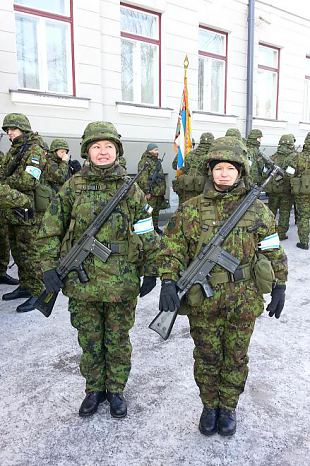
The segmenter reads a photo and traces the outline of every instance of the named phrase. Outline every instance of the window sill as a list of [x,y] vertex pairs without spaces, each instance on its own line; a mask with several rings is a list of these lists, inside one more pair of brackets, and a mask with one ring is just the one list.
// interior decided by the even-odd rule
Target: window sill
[[11,100],[13,103],[24,104],[41,105],[45,106],[68,107],[73,108],[88,109],[89,105],[90,99],[64,95],[36,91],[17,89],[18,90],[10,89],[9,91]]
[[142,105],[143,104],[138,104],[122,102],[116,102],[116,107],[119,113],[133,115],[137,115],[149,117],[166,118],[171,118],[173,110],[170,108],[166,108]]
[[257,117],[253,117],[253,121],[257,122],[257,125],[254,126],[258,126],[269,127],[278,128],[285,128],[287,125],[287,121],[283,120],[270,119],[266,118]]
[[299,129],[309,131],[310,129],[310,122],[299,122]]
[[220,114],[209,112],[197,111],[193,111],[192,114],[193,120],[198,121],[204,121],[216,123],[224,123],[236,125],[237,124],[238,116],[234,115]]

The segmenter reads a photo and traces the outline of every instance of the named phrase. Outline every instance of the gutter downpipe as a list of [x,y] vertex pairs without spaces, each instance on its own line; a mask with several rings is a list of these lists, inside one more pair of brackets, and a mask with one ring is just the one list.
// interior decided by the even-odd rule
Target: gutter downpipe
[[246,137],[247,137],[252,128],[253,108],[253,81],[254,59],[254,30],[255,26],[254,22],[255,18],[255,0],[249,0],[248,9],[248,28],[247,67],[247,87],[246,110],[246,129],[245,133]]

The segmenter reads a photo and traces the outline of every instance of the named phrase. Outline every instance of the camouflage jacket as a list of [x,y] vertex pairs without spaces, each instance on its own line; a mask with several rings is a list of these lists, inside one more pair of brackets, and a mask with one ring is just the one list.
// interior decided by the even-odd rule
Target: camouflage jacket
[[211,143],[201,142],[197,147],[197,148],[189,152],[185,158],[183,172],[186,174],[196,173],[200,175],[207,172],[206,163],[207,156]]
[[28,208],[31,206],[31,202],[28,196],[16,190],[11,188],[5,184],[0,184],[0,208],[2,209],[23,208]]
[[69,166],[68,162],[66,162],[59,158],[55,152],[49,152],[47,158],[45,169],[43,175],[44,182],[48,184],[52,188],[54,192],[58,192],[62,185],[69,179],[70,175]]
[[[63,291],[67,296],[87,301],[119,302],[127,300],[137,296],[139,291],[140,275],[157,276],[156,260],[159,246],[159,237],[154,231],[148,205],[140,188],[135,184],[131,189],[96,235],[97,239],[114,251],[105,263],[91,253],[84,262],[84,268],[89,279],[87,283],[81,285],[75,272],[70,273],[66,279]],[[92,164],[84,168],[66,182],[52,201],[42,220],[42,224],[37,241],[43,272],[53,268],[57,266],[59,257],[65,255],[84,232],[100,211],[102,204],[106,204],[124,182],[126,171],[116,162],[111,168],[103,169],[96,167]],[[142,228],[145,223],[146,227]]]
[[303,175],[306,171],[310,173],[310,150],[304,150],[300,153],[298,153],[295,159],[294,167],[296,171],[295,172],[295,176],[299,176]]
[[[239,183],[238,187],[227,193],[222,193],[215,190],[211,181],[207,180],[204,193],[183,203],[170,220],[165,230],[165,234],[162,239],[163,245],[160,255],[160,278],[172,279],[176,281],[198,253],[202,245],[210,241],[221,225],[234,211],[247,192],[243,183]],[[226,239],[223,246],[225,250],[240,260],[240,264],[253,264],[257,252],[264,254],[271,262],[277,281],[282,284],[286,282],[287,276],[287,258],[281,245],[276,249],[259,250],[259,245],[262,240],[277,231],[274,215],[260,200],[256,200]],[[225,270],[217,264],[211,273],[221,272]]]
[[250,168],[250,174],[252,182],[255,184],[261,185],[264,180],[263,169],[264,171],[264,161],[261,155],[261,153],[258,145],[247,142],[247,154],[249,162]]
[[[40,145],[41,138],[35,133],[31,132],[29,133],[25,133],[21,136],[14,139],[10,149],[6,155],[2,158],[1,169],[0,168],[1,177],[7,185],[14,189],[15,189],[28,196],[31,202],[32,206],[34,206],[34,197],[36,188],[41,181],[41,175],[44,170],[46,163],[46,159],[44,151]],[[16,159],[18,160],[20,152],[23,148],[25,149],[22,157],[16,168],[11,175],[7,173],[11,171],[11,167],[15,165]],[[10,222],[19,224],[21,221],[12,214],[8,214],[7,220]]]
[[291,176],[286,171],[289,167],[293,169],[296,164],[296,160],[297,154],[295,149],[291,149],[285,146],[279,146],[276,153],[271,156],[271,160],[272,159],[276,165],[280,166],[284,172],[284,176],[280,181],[273,179],[271,180],[266,187],[266,192],[273,194],[280,194],[287,195],[291,193],[290,180]]
[[142,169],[146,162],[150,165],[145,169],[141,175],[138,180],[138,184],[142,190],[146,194],[151,194],[156,197],[159,196],[164,196],[166,189],[166,183],[161,162],[160,159],[151,155],[146,151],[142,156],[139,162],[138,167],[138,172]]

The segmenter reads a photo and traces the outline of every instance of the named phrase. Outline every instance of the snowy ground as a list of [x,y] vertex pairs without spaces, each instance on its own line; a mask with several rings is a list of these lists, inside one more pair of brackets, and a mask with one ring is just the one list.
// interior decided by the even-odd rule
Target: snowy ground
[[[288,255],[290,270],[286,306],[280,320],[270,319],[266,313],[257,320],[250,351],[250,372],[245,392],[240,399],[237,413],[238,419],[237,433],[232,439],[226,439],[216,435],[209,438],[200,435],[197,426],[202,407],[192,375],[192,342],[189,334],[187,317],[179,317],[169,340],[165,342],[147,327],[157,311],[159,284],[153,292],[139,301],[135,326],[131,334],[133,346],[132,370],[125,394],[129,404],[128,417],[122,420],[111,419],[107,403],[100,405],[98,412],[88,420],[79,418],[78,409],[83,398],[84,382],[78,371],[79,350],[76,331],[70,326],[65,297],[59,297],[54,313],[48,320],[38,311],[20,315],[14,311],[19,302],[0,302],[1,329],[0,348],[1,359],[0,368],[0,466],[80,465],[85,466],[170,465],[303,466],[310,465],[309,392],[310,388],[309,343],[310,304],[309,287],[309,251],[296,249],[296,227],[292,224],[287,241],[283,242]],[[12,287],[1,286],[0,293],[8,292]]]

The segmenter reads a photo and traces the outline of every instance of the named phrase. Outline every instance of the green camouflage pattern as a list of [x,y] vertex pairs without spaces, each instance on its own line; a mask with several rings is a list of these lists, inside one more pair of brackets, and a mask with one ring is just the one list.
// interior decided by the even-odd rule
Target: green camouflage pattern
[[93,391],[102,391],[106,389],[113,393],[122,393],[125,387],[131,368],[131,356],[132,348],[129,336],[129,330],[134,326],[135,315],[136,299],[129,300],[118,303],[113,303],[91,302],[87,304],[87,312],[85,312],[85,302],[80,300],[69,298],[69,309],[71,317],[71,323],[78,331],[78,339],[82,352],[80,363],[80,371],[82,375],[86,380],[86,392]]
[[152,176],[156,169],[159,158],[151,154],[146,150],[142,155],[138,165],[138,172],[142,169],[147,162],[148,166],[142,173],[138,180],[138,184],[139,186],[147,197],[147,201],[153,209],[152,213],[153,223],[155,228],[158,228],[159,216],[160,209],[162,208],[164,201],[164,197],[166,190],[166,182],[162,166],[161,164],[158,174],[157,180],[151,187],[149,180],[151,176]]
[[289,228],[290,213],[294,202],[294,197],[291,191],[290,178],[292,177],[286,173],[287,168],[290,167],[295,168],[297,154],[294,148],[294,144],[293,135],[283,135],[280,139],[276,154],[275,152],[271,157],[274,163],[282,168],[284,172],[284,177],[280,180],[271,180],[266,187],[265,190],[268,194],[268,206],[275,216],[279,213],[278,220],[278,230],[280,239],[284,239]]
[[244,175],[248,176],[250,172],[249,165],[247,157],[247,149],[243,142],[235,137],[229,136],[225,136],[220,138],[215,139],[211,146],[209,150],[208,155],[206,162],[208,165],[210,161],[215,160],[226,162],[236,162],[240,164],[243,168]]
[[87,158],[87,152],[88,146],[92,143],[96,141],[103,140],[110,140],[117,144],[118,150],[118,156],[122,157],[124,152],[122,144],[120,139],[120,135],[117,131],[114,125],[111,122],[99,121],[89,123],[85,129],[82,137],[81,152],[81,158]]
[[46,160],[46,164],[43,175],[44,182],[50,186],[54,192],[58,192],[62,185],[70,178],[69,167],[68,162],[64,161],[59,157],[57,155],[55,151],[50,151],[47,156]]
[[0,184],[0,209],[9,209],[21,207],[22,208],[27,208],[31,207],[31,202],[28,196],[14,189],[10,188],[10,186],[4,184]]
[[68,151],[69,153],[69,146],[66,140],[61,138],[57,138],[53,140],[50,145],[50,152],[55,152],[60,149],[63,149]]
[[[297,217],[296,219],[299,241],[304,244],[309,244],[309,240],[310,230],[309,226],[310,216],[310,193],[308,194],[295,194],[295,200],[297,213]],[[310,131],[306,137],[304,143],[303,149],[301,153],[297,154],[294,167],[296,171],[295,172],[294,177],[300,178],[301,176],[308,175],[310,180]]]
[[256,141],[260,146],[260,142],[256,140],[259,138],[262,138],[263,136],[263,134],[261,130],[259,129],[252,129],[248,135],[247,140],[248,141],[252,141],[253,144],[256,144]]
[[[136,297],[139,291],[140,275],[157,275],[156,261],[158,244],[158,237],[153,231],[140,235],[133,233],[133,226],[137,221],[150,217],[144,195],[140,188],[135,184],[127,195],[100,230],[96,236],[99,241],[107,245],[112,242],[119,244],[120,253],[113,253],[105,263],[91,254],[84,262],[84,268],[90,280],[85,284],[81,284],[75,272],[69,273],[62,292],[69,297],[88,302],[121,302]],[[52,201],[43,218],[37,244],[40,254],[43,272],[57,266],[59,257],[64,255],[81,236],[99,211],[102,204],[107,202],[124,182],[125,170],[116,163],[110,168],[105,169],[97,167],[91,163],[66,182]]]
[[240,130],[236,128],[230,128],[226,131],[225,136],[234,137],[238,138],[236,139],[242,140],[242,138]]
[[[204,298],[198,285],[201,296],[201,305],[190,306],[188,314],[191,332],[195,344],[194,355],[195,362],[194,374],[203,404],[212,407],[222,406],[230,409],[234,408],[243,389],[247,375],[247,351],[255,320],[263,311],[263,297],[258,290],[253,277],[246,281],[221,283],[213,286],[214,295],[210,298]],[[171,218],[165,230],[165,234],[162,239],[162,248],[160,254],[160,275],[162,279],[171,279],[177,281],[181,274],[196,256],[202,244],[206,244],[214,235],[222,224],[234,211],[247,192],[243,180],[232,191],[223,193],[214,190],[212,181],[208,178],[204,193],[184,203]],[[225,240],[224,249],[241,261],[241,265],[253,265],[259,243],[266,237],[276,232],[276,225],[273,213],[259,200],[257,200]],[[281,245],[280,248],[261,251],[271,262],[278,284],[285,284],[287,277],[287,258]],[[211,273],[211,277],[224,270],[217,264]],[[196,287],[192,287],[191,294]]]
[[10,257],[10,247],[8,235],[8,228],[6,224],[2,222],[0,226],[0,275],[4,275],[6,273],[8,265],[9,265]]
[[26,132],[30,132],[31,130],[31,126],[29,121],[26,115],[19,113],[10,113],[5,116],[3,121],[2,128],[5,132],[8,128],[17,128],[21,130],[19,131]]
[[261,154],[259,148],[261,144],[258,138],[261,138],[263,135],[261,130],[257,129],[252,129],[250,132],[246,141],[247,153],[250,169],[250,178],[253,183],[259,185],[263,184],[264,178],[264,161]]

